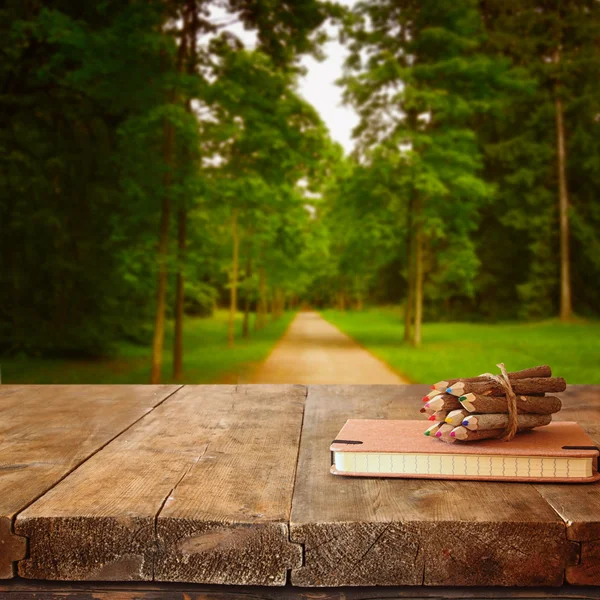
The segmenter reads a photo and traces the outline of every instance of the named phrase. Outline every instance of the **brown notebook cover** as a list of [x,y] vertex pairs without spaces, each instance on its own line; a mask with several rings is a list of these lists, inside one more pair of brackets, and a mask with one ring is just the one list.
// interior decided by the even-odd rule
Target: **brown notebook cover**
[[[338,475],[380,477],[493,480],[498,481],[571,482],[576,483],[597,481],[600,477],[598,473],[598,457],[600,453],[593,441],[577,423],[556,421],[546,426],[517,434],[514,439],[508,442],[497,440],[485,440],[474,442],[458,442],[451,444],[423,435],[427,425],[419,420],[360,420],[352,419],[347,421],[331,446],[332,458],[331,473]],[[483,471],[499,470],[497,466],[516,457],[532,458],[533,464],[540,464],[535,459],[545,458],[549,459],[584,458],[592,459],[592,475],[588,477],[558,477],[512,475],[508,476],[467,474],[462,473],[458,475],[450,473],[390,473],[394,454],[410,455],[417,465],[416,455],[430,456],[432,463],[441,465],[443,460],[439,455],[452,457],[452,465],[456,464],[466,471],[466,461],[476,456],[485,458]],[[340,453],[354,453],[347,456],[354,456],[358,452],[363,465],[365,458],[361,453],[370,453],[383,456],[371,461],[379,465],[380,472],[354,472],[336,469],[335,463],[336,453],[341,459]],[[492,470],[492,457],[498,457]]]

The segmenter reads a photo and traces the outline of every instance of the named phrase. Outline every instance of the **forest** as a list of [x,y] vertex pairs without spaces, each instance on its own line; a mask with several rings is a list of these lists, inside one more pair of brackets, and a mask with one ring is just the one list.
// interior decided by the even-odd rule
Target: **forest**
[[[7,0],[0,12],[1,45],[0,216],[0,352],[1,356],[106,358],[123,341],[151,349],[151,382],[159,383],[169,343],[173,379],[181,376],[186,356],[183,340],[189,320],[227,310],[226,342],[233,347],[288,311],[303,307],[359,311],[371,306],[401,306],[399,342],[411,347],[423,343],[423,323],[450,322],[501,323],[519,321],[598,319],[600,312],[600,4],[593,0],[368,0],[342,4],[315,0],[47,0]],[[330,135],[317,110],[297,91],[303,55],[321,56],[328,32],[334,30],[349,54],[339,81],[346,102],[358,112],[354,151],[348,155]],[[256,44],[249,48],[231,29],[233,23],[255,33]]]

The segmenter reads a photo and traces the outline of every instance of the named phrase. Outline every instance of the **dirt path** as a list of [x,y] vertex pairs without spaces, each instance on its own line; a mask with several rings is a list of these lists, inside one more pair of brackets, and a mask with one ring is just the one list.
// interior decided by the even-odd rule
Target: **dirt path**
[[250,378],[249,382],[254,383],[341,384],[401,384],[408,383],[386,365],[332,325],[315,312],[299,312],[285,334],[277,344],[269,357]]

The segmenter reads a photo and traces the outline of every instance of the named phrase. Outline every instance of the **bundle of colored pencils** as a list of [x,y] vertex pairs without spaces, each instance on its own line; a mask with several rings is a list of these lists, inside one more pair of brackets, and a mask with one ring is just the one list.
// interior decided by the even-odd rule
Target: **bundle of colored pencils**
[[[503,386],[486,376],[467,378],[457,378],[440,381],[432,386],[432,391],[423,398],[424,405],[420,411],[433,423],[425,432],[425,436],[434,436],[445,442],[472,441],[502,437],[509,423],[507,392]],[[562,409],[560,398],[545,395],[566,390],[566,381],[562,378],[552,377],[550,366],[543,365],[507,374],[510,384],[516,396],[517,418],[517,432],[523,431],[550,424],[553,415]]]

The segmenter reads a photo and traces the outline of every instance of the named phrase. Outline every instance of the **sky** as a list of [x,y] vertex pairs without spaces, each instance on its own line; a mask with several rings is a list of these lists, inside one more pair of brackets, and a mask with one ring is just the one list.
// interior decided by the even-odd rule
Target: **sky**
[[[333,139],[342,145],[347,154],[354,148],[351,136],[352,129],[358,124],[358,115],[351,107],[342,105],[342,89],[335,85],[335,80],[342,76],[344,62],[348,51],[337,41],[337,28],[327,24],[326,30],[330,39],[325,45],[323,50],[326,57],[323,61],[319,61],[309,56],[302,56],[301,65],[306,68],[306,74],[298,80],[298,92],[311,104],[316,108],[328,128]],[[248,49],[256,46],[256,36],[254,32],[245,30],[241,24],[236,23],[226,28],[241,40]],[[216,6],[211,8],[211,15],[217,20],[227,21],[232,17]],[[355,0],[337,0],[340,4],[350,7],[354,4]]]
[[317,109],[330,131],[332,138],[343,146],[346,153],[350,152],[353,147],[351,132],[358,123],[358,116],[352,107],[342,105],[342,88],[334,84],[335,80],[342,76],[344,62],[348,51],[336,40],[336,32],[334,28],[327,28],[331,39],[324,47],[326,58],[322,63],[309,56],[303,56],[301,63],[307,70],[306,75],[299,80],[298,92]]

